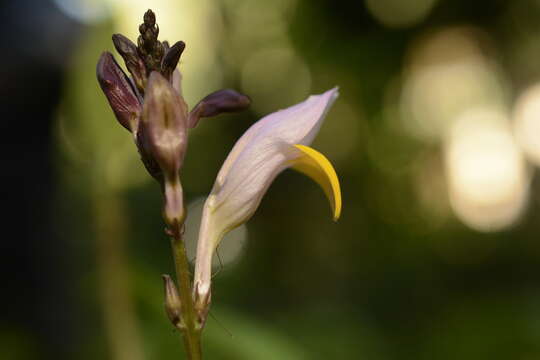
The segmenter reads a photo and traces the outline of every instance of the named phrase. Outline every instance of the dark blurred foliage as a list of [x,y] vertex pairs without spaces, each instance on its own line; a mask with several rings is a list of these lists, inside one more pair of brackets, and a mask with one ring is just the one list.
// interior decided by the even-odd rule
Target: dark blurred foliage
[[[337,84],[342,92],[316,143],[334,162],[342,184],[344,211],[338,224],[332,222],[322,192],[311,181],[288,170],[277,178],[248,227],[248,237],[241,257],[214,277],[213,308],[204,339],[208,359],[530,359],[540,358],[540,247],[539,240],[540,188],[533,166],[528,208],[516,225],[493,232],[474,231],[452,215],[439,216],[435,208],[424,209],[418,193],[414,172],[425,163],[442,168],[443,145],[423,142],[387,125],[383,112],[399,99],[389,99],[389,84],[401,81],[411,46],[419,37],[445,27],[467,25],[481,29],[496,50],[493,56],[508,78],[511,100],[540,78],[540,51],[533,45],[526,58],[516,45],[530,34],[539,34],[540,7],[535,0],[491,1],[439,0],[423,21],[405,28],[386,27],[376,20],[363,1],[298,0],[286,23],[291,48],[310,70],[310,93],[318,93]],[[156,183],[127,179],[140,177],[140,164],[130,165],[119,180],[109,181],[118,160],[108,162],[108,155],[130,151],[129,161],[137,160],[127,133],[116,124],[95,79],[95,64],[101,51],[111,49],[110,34],[116,30],[114,17],[92,24],[82,24],[64,14],[52,1],[2,1],[0,29],[3,150],[2,192],[5,202],[5,233],[2,248],[3,317],[0,326],[0,357],[4,359],[127,359],[129,352],[112,351],[115,334],[127,317],[138,330],[126,337],[141,344],[127,343],[142,358],[181,358],[179,334],[173,332],[163,312],[160,273],[172,273],[172,263],[160,215],[160,198]],[[266,34],[259,28],[236,29],[237,10],[231,0],[213,6],[223,30],[215,46],[223,80],[221,86],[235,88],[254,96],[253,111],[206,121],[193,132],[182,178],[188,202],[207,194],[230,147],[249,125],[268,111],[259,94],[251,94],[237,59],[266,46],[265,37],[244,45],[231,34]],[[268,105],[286,107],[309,95],[292,91],[290,99],[268,99]],[[333,160],[332,148],[341,148],[349,131],[354,132],[354,141]],[[190,67],[189,50],[199,45],[188,43],[183,60]],[[341,133],[339,121],[347,115],[350,121]],[[448,208],[444,186],[439,202]],[[286,85],[286,75],[269,74]],[[127,282],[126,289],[115,288],[116,281]],[[128,346],[116,337],[117,347]],[[113,288],[102,287],[110,279]]]
[[69,256],[60,238],[54,235],[52,223],[53,195],[58,189],[54,180],[54,160],[52,148],[52,127],[54,114],[60,100],[62,81],[80,26],[62,15],[55,6],[46,1],[1,1],[0,49],[1,53],[0,80],[2,131],[2,187],[4,233],[1,247],[2,319],[0,326],[0,343],[3,358],[53,358],[65,356],[69,347],[76,314],[71,311],[73,304],[66,296],[69,283],[64,259]]

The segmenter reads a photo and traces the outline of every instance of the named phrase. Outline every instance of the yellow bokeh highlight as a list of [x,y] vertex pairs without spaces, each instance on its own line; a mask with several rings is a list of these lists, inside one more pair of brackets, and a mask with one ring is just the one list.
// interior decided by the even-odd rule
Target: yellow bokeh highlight
[[540,82],[528,88],[520,94],[515,105],[513,118],[514,134],[518,144],[527,156],[529,160],[537,166],[540,166]]
[[472,229],[484,232],[498,231],[509,227],[517,222],[525,209],[529,195],[529,177],[526,164],[511,132],[508,117],[504,112],[495,107],[483,107],[469,110],[456,119],[445,143],[445,159],[448,182],[448,191],[450,203],[457,217]]

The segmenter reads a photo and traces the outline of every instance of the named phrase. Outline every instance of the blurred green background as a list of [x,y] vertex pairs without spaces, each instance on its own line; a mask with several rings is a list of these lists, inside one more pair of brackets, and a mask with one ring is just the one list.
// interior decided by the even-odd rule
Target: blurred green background
[[[252,220],[226,239],[219,250],[223,260],[213,281],[213,303],[203,340],[206,359],[514,359],[540,359],[540,186],[536,167],[540,165],[540,1],[390,0],[214,0],[58,0],[26,2],[2,6],[3,17],[19,16],[30,47],[24,52],[15,45],[2,45],[28,55],[27,63],[9,68],[22,73],[47,62],[59,95],[34,110],[47,121],[40,161],[51,184],[31,183],[39,201],[27,195],[31,233],[25,242],[5,245],[7,286],[2,303],[7,314],[0,325],[0,358],[5,359],[110,359],[115,360],[182,359],[183,351],[179,333],[175,333],[164,315],[160,274],[174,272],[168,241],[162,230],[160,190],[143,169],[129,134],[117,124],[95,78],[95,66],[101,51],[114,51],[110,36],[119,32],[135,40],[143,12],[152,7],[157,16],[161,40],[187,42],[180,64],[185,99],[191,107],[207,93],[229,86],[249,95],[254,103],[249,111],[202,121],[191,134],[182,179],[190,212],[188,239],[195,239],[201,199],[209,193],[218,169],[238,137],[258,118],[338,85],[341,93],[313,145],[333,162],[341,181],[344,207],[341,219],[334,224],[323,192],[312,181],[288,169],[276,179]],[[4,100],[41,97],[47,90],[5,93]],[[13,44],[11,20],[4,23],[3,44]],[[36,220],[46,224],[43,239],[36,235]],[[26,253],[27,267],[16,257]],[[20,176],[33,178],[25,166]],[[30,91],[39,85],[29,81]]]

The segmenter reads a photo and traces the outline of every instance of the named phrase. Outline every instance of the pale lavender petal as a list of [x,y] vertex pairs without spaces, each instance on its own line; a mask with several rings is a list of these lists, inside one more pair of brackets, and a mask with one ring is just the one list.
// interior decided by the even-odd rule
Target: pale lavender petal
[[320,95],[310,96],[306,101],[269,115],[252,125],[235,145],[221,168],[212,191],[205,204],[199,236],[194,282],[197,298],[205,298],[210,292],[211,264],[213,253],[224,234],[246,221],[252,216],[271,183],[279,173],[289,166],[291,161],[299,154],[294,148],[295,144],[309,145],[317,133],[326,114],[338,95],[337,87]]
[[320,95],[311,96],[304,102],[268,115],[256,123],[238,140],[219,173],[213,193],[216,193],[216,206],[231,196],[237,189],[242,188],[240,193],[243,200],[251,198],[256,201],[255,208],[258,204],[257,193],[261,197],[277,174],[287,167],[286,162],[286,155],[287,144],[291,145],[298,144],[309,145],[313,140],[319,129],[326,114],[338,95],[338,89],[334,88]]

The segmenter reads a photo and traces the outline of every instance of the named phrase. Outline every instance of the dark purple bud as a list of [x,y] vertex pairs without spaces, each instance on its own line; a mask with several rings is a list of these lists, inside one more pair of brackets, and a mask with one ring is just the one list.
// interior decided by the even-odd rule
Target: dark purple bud
[[164,197],[163,215],[166,223],[172,228],[176,227],[183,223],[185,216],[182,187],[180,181],[179,173],[182,166],[187,145],[187,107],[184,101],[168,81],[158,72],[151,72],[148,82],[138,134],[137,143],[143,162],[151,175],[155,177],[161,184]]
[[231,89],[223,89],[208,95],[197,104],[189,114],[188,123],[189,128],[194,128],[202,117],[211,117],[216,116],[222,113],[242,111],[248,108],[251,102],[250,98]]
[[114,34],[112,38],[115,48],[124,60],[128,70],[131,74],[136,85],[140,93],[144,95],[144,91],[146,79],[146,69],[143,60],[141,59],[137,50],[137,46],[130,40],[126,37],[120,34]]
[[130,59],[134,57],[138,57],[136,45],[130,40],[122,34],[115,34],[112,36],[112,40],[116,49],[120,54],[124,58]]
[[166,79],[170,80],[173,72],[176,68],[182,54],[185,48],[185,43],[182,41],[178,41],[171,47],[168,50],[163,58],[161,66],[161,71],[163,75]]
[[139,30],[140,34],[137,40],[137,49],[140,57],[144,63],[148,74],[152,71],[161,71],[161,64],[164,53],[164,47],[158,39],[159,32],[159,28],[156,24],[155,14],[149,9],[144,16],[144,23],[139,26]]
[[103,91],[106,96],[115,115],[120,124],[130,131],[136,133],[139,119],[142,109],[141,104],[129,79],[114,59],[111,53],[105,51],[101,56],[98,62],[96,71],[98,80]]
[[144,162],[151,165],[151,175],[155,176],[155,163],[160,168],[163,177],[157,176],[158,180],[172,179],[176,177],[182,166],[187,143],[187,108],[185,103],[167,80],[159,72],[152,72],[149,78],[147,86],[139,131],[139,148]]
[[155,25],[156,23],[156,18],[154,12],[150,9],[148,9],[146,13],[145,13],[143,17],[144,23],[146,26],[151,27]]

